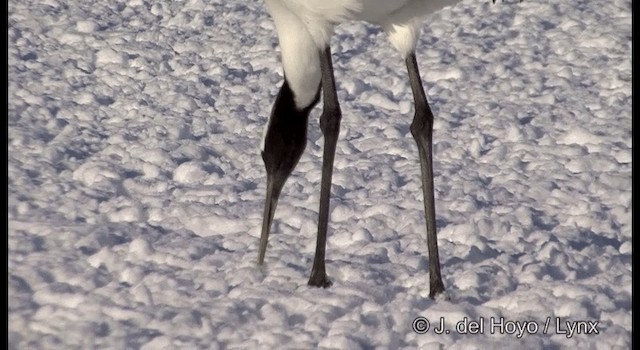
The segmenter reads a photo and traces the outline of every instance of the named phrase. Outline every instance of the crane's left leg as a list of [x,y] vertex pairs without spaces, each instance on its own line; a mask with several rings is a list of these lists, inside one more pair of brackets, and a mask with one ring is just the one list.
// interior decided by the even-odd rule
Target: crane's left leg
[[320,120],[320,124],[321,130],[324,136],[324,146],[319,215],[317,242],[313,266],[310,278],[308,284],[313,286],[322,287],[329,287],[332,283],[327,277],[325,269],[325,254],[330,198],[330,193],[332,178],[333,165],[341,118],[341,111],[337,97],[330,48],[328,45],[324,50],[319,52],[320,58],[322,79],[321,82],[323,97],[323,110]]

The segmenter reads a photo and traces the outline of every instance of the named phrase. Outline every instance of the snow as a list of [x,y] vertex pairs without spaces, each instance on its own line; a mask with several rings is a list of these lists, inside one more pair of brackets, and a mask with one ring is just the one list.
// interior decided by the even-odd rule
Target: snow
[[[416,53],[435,118],[434,162],[437,221],[443,276],[448,298],[429,300],[425,226],[417,151],[409,130],[413,107],[404,64],[378,28],[354,21],[337,27],[332,46],[343,119],[336,155],[327,251],[327,268],[334,285],[326,290],[306,286],[315,248],[323,139],[317,123],[320,109],[312,111],[306,152],[282,191],[263,268],[256,265],[266,181],[260,151],[261,135],[282,77],[275,29],[261,2],[219,1],[8,1],[8,329],[10,349],[89,348],[349,348],[621,348],[631,347],[631,152],[631,1],[482,2],[465,0],[428,18]],[[412,331],[415,318],[424,316],[432,325],[425,335]],[[502,319],[509,334],[491,333],[490,323]],[[449,333],[436,334],[441,316]],[[474,323],[484,322],[483,334],[473,334]],[[598,334],[584,334],[594,324]]]

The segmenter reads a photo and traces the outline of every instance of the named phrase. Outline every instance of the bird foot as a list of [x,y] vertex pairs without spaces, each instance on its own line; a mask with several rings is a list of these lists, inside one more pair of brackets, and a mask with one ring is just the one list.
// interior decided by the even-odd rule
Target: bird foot
[[308,282],[308,285],[318,287],[326,288],[330,287],[333,283],[329,280],[325,272],[324,271],[320,273],[315,271],[313,271],[310,278]]
[[445,292],[445,289],[443,284],[441,280],[437,280],[435,281],[431,281],[430,284],[430,290],[429,297],[430,299],[434,299],[441,294]]

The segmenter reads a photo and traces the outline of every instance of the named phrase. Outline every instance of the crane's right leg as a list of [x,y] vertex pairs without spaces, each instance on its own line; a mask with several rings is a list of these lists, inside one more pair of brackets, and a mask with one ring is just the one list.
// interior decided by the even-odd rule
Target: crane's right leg
[[432,136],[434,117],[427,100],[422,83],[415,53],[415,47],[417,43],[420,31],[420,23],[412,19],[403,23],[402,19],[412,18],[412,14],[400,11],[394,15],[388,18],[388,22],[384,26],[390,41],[405,59],[410,84],[414,99],[415,114],[410,129],[412,135],[416,142],[419,154],[426,223],[430,286],[429,297],[433,299],[445,290],[441,275],[436,229],[436,220],[432,153]]
[[432,158],[432,134],[434,117],[429,105],[423,88],[417,63],[415,53],[411,52],[406,58],[406,62],[410,83],[414,97],[415,109],[415,114],[410,129],[418,148],[421,167],[421,173],[427,231],[427,240],[429,259],[430,288],[429,297],[433,299],[437,295],[442,293],[445,289],[442,281],[436,233],[434,189]]

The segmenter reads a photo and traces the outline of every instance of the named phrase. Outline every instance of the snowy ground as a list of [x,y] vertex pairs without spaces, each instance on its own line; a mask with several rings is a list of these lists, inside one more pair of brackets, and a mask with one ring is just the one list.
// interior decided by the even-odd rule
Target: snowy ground
[[[306,286],[315,247],[322,139],[317,122],[320,110],[313,111],[306,153],[283,191],[262,271],[256,263],[266,178],[259,152],[261,134],[282,77],[274,28],[260,1],[191,0],[183,1],[10,0],[8,6],[8,180],[8,325],[10,349],[313,348],[514,348],[629,348],[631,341],[631,0],[556,0],[495,3],[467,0],[426,20],[417,55],[435,117],[435,185],[441,262],[449,300],[428,300],[428,264],[417,151],[409,130],[413,103],[403,63],[379,29],[359,22],[339,26],[332,45],[344,118],[336,157],[327,257],[328,273],[335,286],[325,290]],[[426,334],[415,333],[411,326],[419,316],[432,322]],[[441,316],[449,333],[435,334]]]

